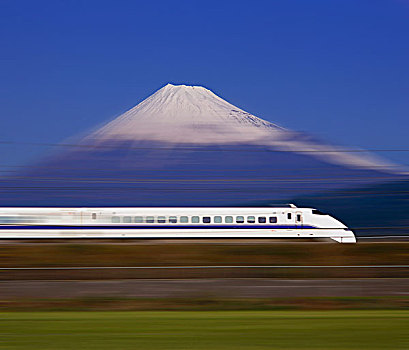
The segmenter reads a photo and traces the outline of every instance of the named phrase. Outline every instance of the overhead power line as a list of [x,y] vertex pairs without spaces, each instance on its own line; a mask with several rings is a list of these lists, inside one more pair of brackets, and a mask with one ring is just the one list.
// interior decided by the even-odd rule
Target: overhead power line
[[181,150],[207,152],[284,152],[307,153],[359,153],[398,152],[409,152],[409,148],[393,149],[363,149],[355,148],[313,149],[272,149],[279,146],[270,145],[249,145],[249,147],[241,147],[229,148],[223,145],[211,146],[213,145],[193,146],[181,146],[177,144],[173,146],[133,146],[125,147],[117,145],[95,144],[77,144],[55,143],[25,142],[4,141],[0,141],[0,145],[19,145],[34,146],[71,148],[88,149],[113,149],[136,150]]
[[14,176],[11,178],[0,178],[0,182],[12,182],[18,180],[27,180],[39,182],[58,182],[62,181],[67,182],[96,183],[125,184],[139,184],[176,183],[186,184],[188,183],[201,184],[227,184],[231,183],[240,184],[260,184],[283,183],[334,183],[365,182],[365,183],[391,180],[406,179],[406,177],[390,176],[382,176],[364,177],[357,175],[356,176],[334,177],[329,176],[325,177],[315,177],[289,178],[277,177],[259,178],[255,177],[247,178],[214,178],[210,177],[205,178],[189,177],[190,178],[182,177],[175,178],[161,177],[143,177],[121,178],[93,177],[59,176],[49,177],[32,175],[34,176]]

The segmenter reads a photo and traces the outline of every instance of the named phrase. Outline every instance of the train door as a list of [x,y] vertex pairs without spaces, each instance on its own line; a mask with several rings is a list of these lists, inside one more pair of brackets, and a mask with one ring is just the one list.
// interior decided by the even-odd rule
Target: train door
[[297,226],[301,227],[303,224],[303,217],[302,212],[296,212],[295,214],[295,218],[296,226]]
[[82,214],[82,223],[85,224],[95,224],[99,222],[101,222],[102,214],[102,212],[100,211],[92,210],[83,210],[81,214]]
[[64,209],[64,208],[57,211],[51,215],[47,215],[48,220],[50,220],[59,224],[64,225],[76,225],[81,224],[81,210],[75,209]]

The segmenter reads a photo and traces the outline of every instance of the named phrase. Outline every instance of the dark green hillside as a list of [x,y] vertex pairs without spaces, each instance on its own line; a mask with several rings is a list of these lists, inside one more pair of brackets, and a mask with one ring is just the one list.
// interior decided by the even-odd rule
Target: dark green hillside
[[383,184],[345,190],[333,191],[311,196],[305,196],[292,199],[299,206],[309,206],[318,208],[335,216],[352,228],[354,228],[358,236],[387,235],[405,235],[409,234],[409,180],[402,180]]

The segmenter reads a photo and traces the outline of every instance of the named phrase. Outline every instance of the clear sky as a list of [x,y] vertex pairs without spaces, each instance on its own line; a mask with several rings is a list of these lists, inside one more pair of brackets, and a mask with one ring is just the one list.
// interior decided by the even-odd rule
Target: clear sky
[[[409,149],[409,0],[352,0],[184,1],[58,0],[42,1],[0,0],[0,141],[14,141],[14,145],[0,144],[0,164],[23,164],[34,159],[44,152],[44,148],[23,143],[57,143],[112,118],[133,106],[168,82],[201,85],[209,88],[230,102],[251,113],[289,128],[312,133],[328,141],[343,145],[367,148]],[[409,152],[387,153],[390,158],[409,165]]]

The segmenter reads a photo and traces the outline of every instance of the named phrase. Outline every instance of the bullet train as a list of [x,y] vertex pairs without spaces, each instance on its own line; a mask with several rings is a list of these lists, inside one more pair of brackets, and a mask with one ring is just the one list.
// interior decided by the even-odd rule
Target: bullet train
[[287,207],[258,207],[242,208],[192,207],[188,208],[120,207],[69,208],[39,207],[20,207],[0,208],[0,239],[80,238],[164,238],[168,239],[183,238],[276,238],[284,239],[295,238],[328,238],[340,243],[356,243],[355,234],[338,220],[315,209],[309,208],[299,208],[294,205]]

